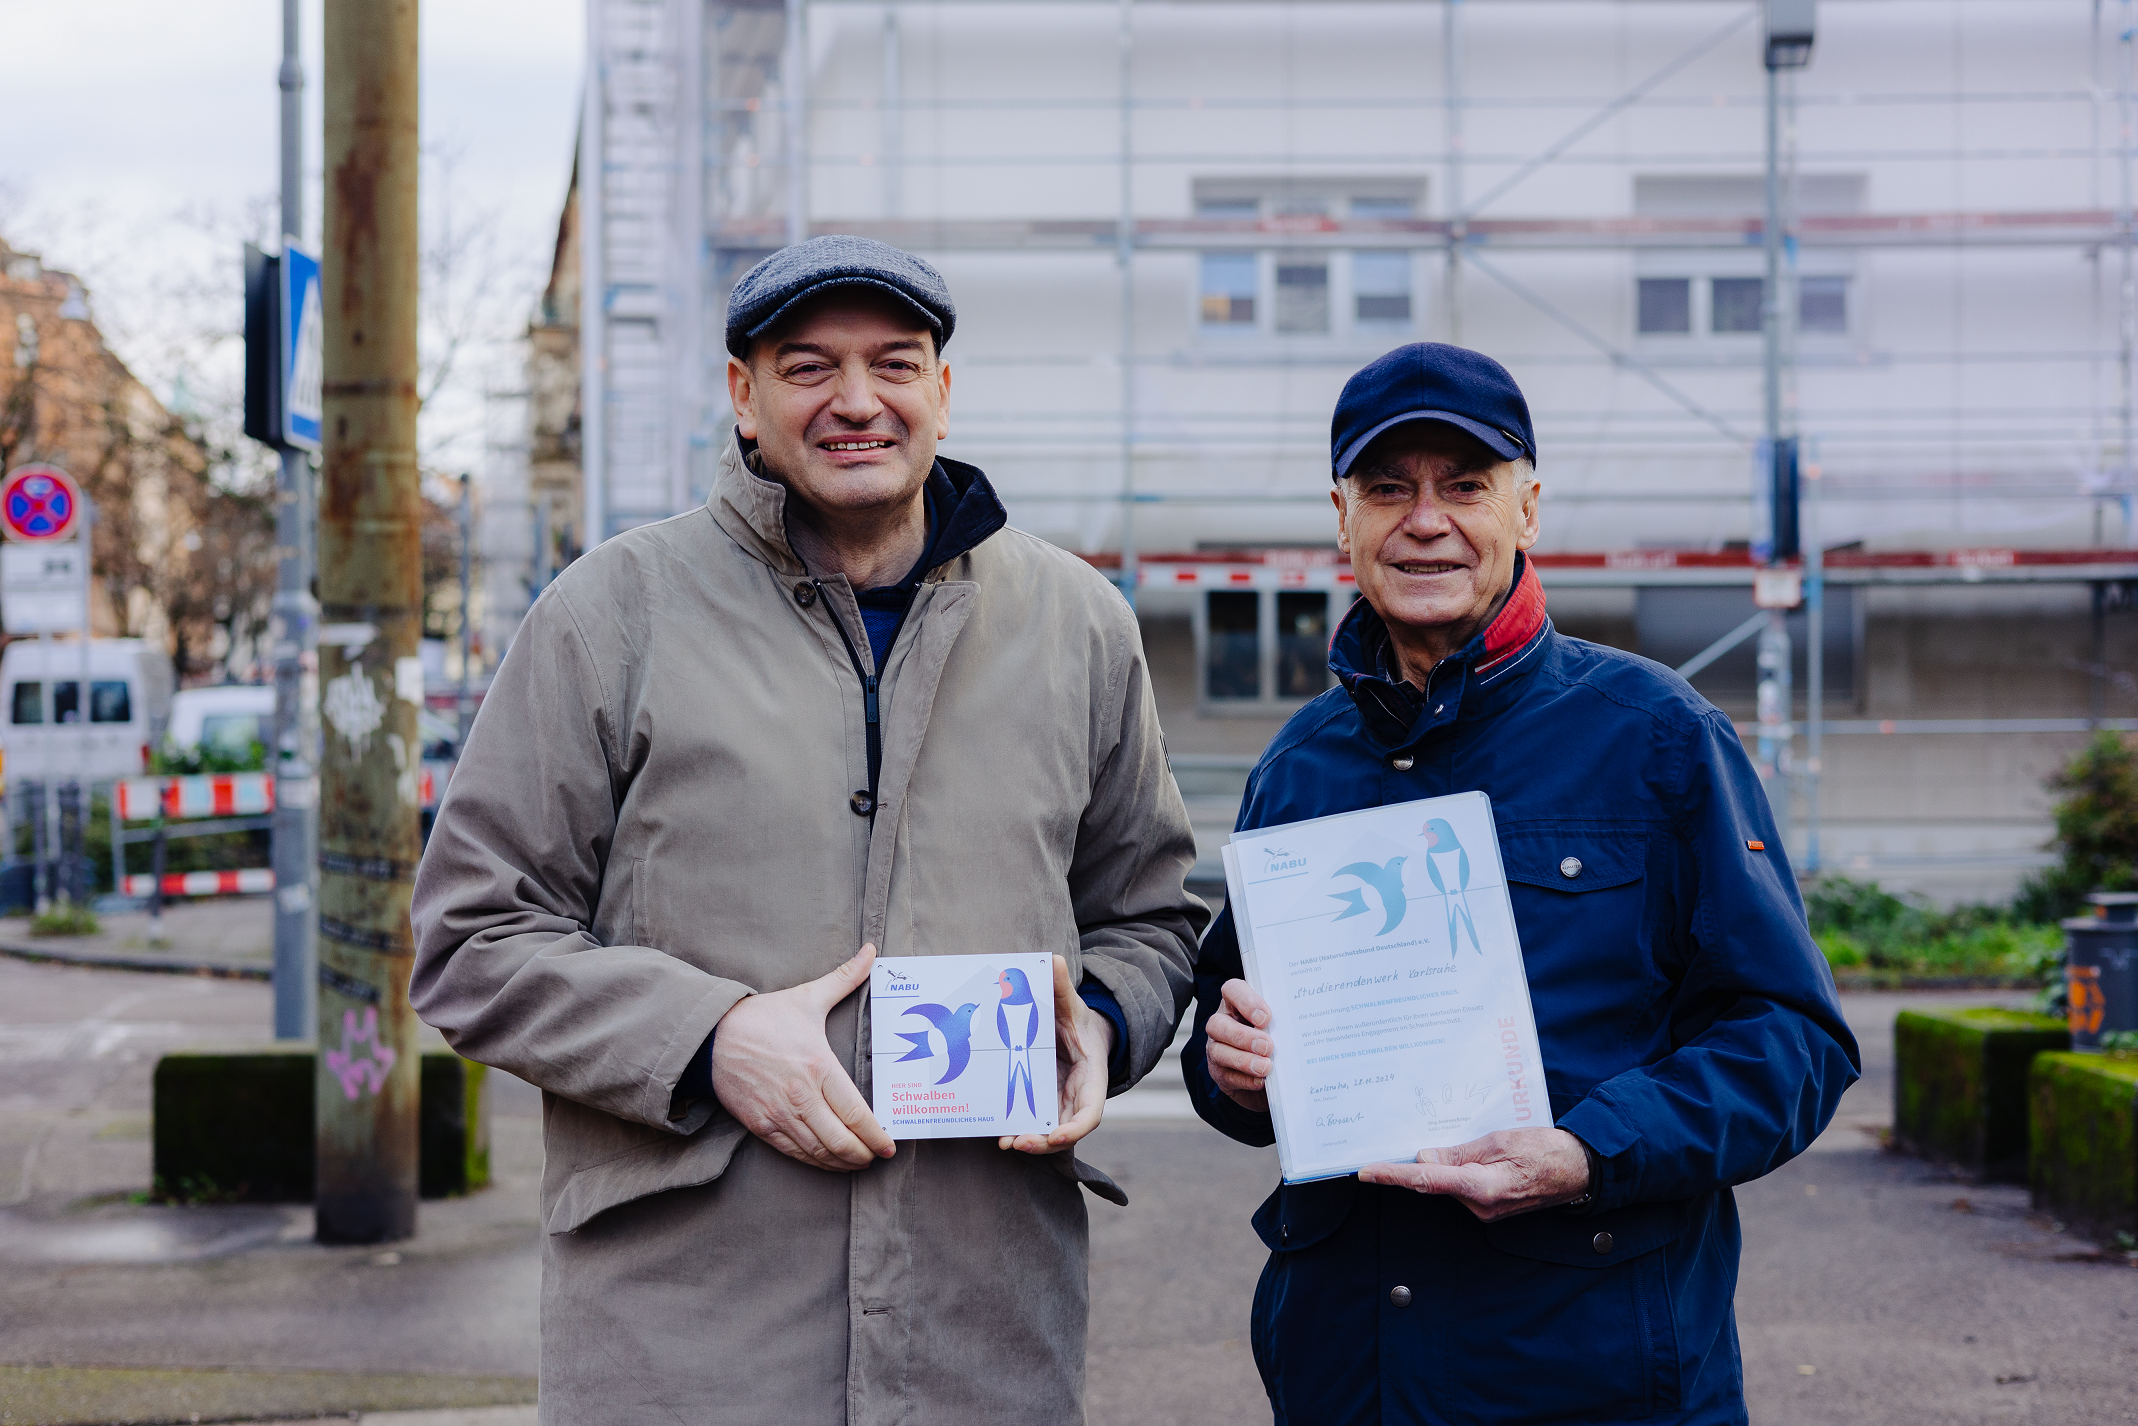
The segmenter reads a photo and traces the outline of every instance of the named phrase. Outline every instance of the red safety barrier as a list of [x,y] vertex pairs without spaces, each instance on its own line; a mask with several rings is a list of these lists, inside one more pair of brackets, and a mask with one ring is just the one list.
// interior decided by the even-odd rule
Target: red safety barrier
[[164,816],[170,819],[262,815],[274,810],[274,779],[266,772],[122,779],[115,786],[120,819],[134,821],[154,818],[160,800]]
[[[166,873],[161,881],[164,896],[202,896],[270,892],[274,886],[273,869],[256,868],[237,870]],[[128,896],[145,897],[152,895],[156,888],[156,878],[151,874],[136,874],[125,877],[124,890]]]

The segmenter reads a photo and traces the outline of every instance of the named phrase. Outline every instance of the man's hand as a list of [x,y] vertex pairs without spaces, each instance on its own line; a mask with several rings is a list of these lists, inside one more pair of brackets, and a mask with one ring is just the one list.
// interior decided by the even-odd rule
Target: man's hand
[[829,1171],[854,1171],[895,1153],[895,1146],[827,1044],[825,1017],[841,1001],[866,984],[877,948],[865,944],[855,957],[819,979],[782,991],[749,996],[736,1003],[718,1022],[713,1044],[712,1081],[717,1100],[755,1136],[787,1156]]
[[1113,1035],[1112,1023],[1085,1005],[1071,982],[1067,959],[1058,955],[1053,958],[1055,1031],[1059,1084],[1059,1110],[1056,1129],[1045,1135],[1002,1136],[998,1147],[1034,1154],[1049,1154],[1069,1147],[1099,1126],[1106,1097]]
[[1221,1005],[1207,1023],[1206,1063],[1212,1080],[1232,1101],[1252,1111],[1268,1113],[1266,1082],[1272,1066],[1273,1040],[1264,1032],[1273,1018],[1268,1003],[1244,979],[1233,979],[1223,985]]
[[1565,1203],[1590,1190],[1587,1154],[1577,1136],[1558,1128],[1529,1128],[1496,1132],[1460,1146],[1420,1151],[1416,1163],[1385,1163],[1363,1167],[1357,1175],[1362,1182],[1387,1184],[1456,1198],[1485,1223]]

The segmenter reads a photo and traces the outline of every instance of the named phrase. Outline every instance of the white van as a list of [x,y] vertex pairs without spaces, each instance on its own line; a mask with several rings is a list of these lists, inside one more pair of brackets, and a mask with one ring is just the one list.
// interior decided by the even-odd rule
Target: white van
[[181,750],[201,749],[243,758],[257,742],[264,750],[272,743],[276,695],[274,685],[229,684],[181,690],[173,697],[165,742]]
[[174,679],[169,655],[139,639],[94,639],[89,646],[89,722],[86,740],[81,733],[81,647],[76,641],[27,638],[9,644],[0,659],[0,696],[5,696],[7,719],[0,726],[5,778],[47,781],[85,778],[92,783],[142,774],[171,707]]

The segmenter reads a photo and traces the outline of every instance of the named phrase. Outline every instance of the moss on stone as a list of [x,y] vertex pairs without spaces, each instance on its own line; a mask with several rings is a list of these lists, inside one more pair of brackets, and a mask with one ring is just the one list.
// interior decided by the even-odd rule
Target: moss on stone
[[425,1053],[421,1067],[421,1118],[420,1193],[423,1198],[459,1197],[487,1186],[490,1180],[487,1104],[487,1067],[446,1052]]
[[2035,1204],[2101,1237],[2138,1230],[2138,1055],[2051,1053],[2036,1058],[2029,1080],[2031,1127],[2029,1180]]
[[[273,1045],[179,1051],[161,1057],[153,1074],[153,1197],[172,1202],[309,1202],[314,1192],[315,1067],[311,1045],[281,1041]],[[419,1193],[426,1198],[457,1196],[488,1186],[490,1179],[486,1068],[434,1048],[421,1056],[419,1121]]]
[[2061,1020],[2019,1011],[1979,1008],[1958,1010],[1902,1011],[1896,1021],[1895,1138],[1913,1152],[1958,1163],[1987,1179],[2024,1179],[2028,1158],[2028,1068],[2036,1053],[2069,1049],[2069,1031]]

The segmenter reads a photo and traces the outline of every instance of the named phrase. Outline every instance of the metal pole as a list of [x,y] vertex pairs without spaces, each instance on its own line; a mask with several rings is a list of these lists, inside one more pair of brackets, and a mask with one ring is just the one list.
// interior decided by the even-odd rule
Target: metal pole
[[93,711],[91,667],[93,535],[96,511],[86,496],[81,514],[80,554],[82,609],[78,636],[77,735],[75,741],[77,772],[71,800],[75,810],[75,835],[61,850],[65,859],[62,883],[72,901],[76,888],[80,890],[79,904],[86,909],[91,889],[83,875],[90,798],[91,722]]
[[783,74],[787,176],[787,245],[797,245],[808,238],[808,174],[805,155],[807,140],[807,73],[805,0],[786,0],[786,61]]
[[59,739],[58,676],[56,648],[49,630],[43,630],[38,634],[43,661],[49,736],[41,740],[44,746],[40,770],[40,816],[45,830],[40,863],[40,884],[35,911],[41,915],[51,910],[58,897],[59,839],[59,810],[56,785]]
[[[272,634],[276,698],[271,770],[276,780],[271,832],[275,895],[273,955],[274,1032],[277,1039],[311,1040],[317,1030],[315,929],[317,820],[316,603],[312,593],[311,470],[308,454],[286,446],[281,450],[275,509],[278,565]],[[299,0],[283,0],[283,56],[278,76],[281,113],[281,225],[286,238],[303,239],[302,100],[305,78],[299,57]]]
[[[1776,449],[1781,433],[1781,300],[1782,236],[1779,137],[1779,73],[1770,67],[1766,71],[1766,140],[1765,207],[1762,238],[1765,259],[1763,297],[1764,434],[1771,452]],[[1778,531],[1782,517],[1777,510],[1775,522]]]
[[900,218],[902,210],[903,132],[902,39],[899,12],[896,5],[887,5],[884,13],[882,95],[882,155],[884,216],[889,219]]
[[1463,189],[1464,134],[1462,84],[1463,74],[1461,0],[1443,0],[1444,85],[1447,141],[1447,209],[1450,221],[1446,259],[1444,302],[1449,343],[1460,345],[1463,338],[1462,290],[1463,247],[1467,231]]
[[587,84],[583,105],[578,164],[581,268],[580,327],[581,394],[580,528],[575,542],[578,552],[590,550],[607,538],[606,473],[607,316],[606,239],[606,49],[604,41],[605,0],[587,0]]
[[470,475],[464,472],[460,478],[461,490],[460,508],[459,615],[460,670],[456,706],[457,724],[456,755],[465,742],[472,716],[470,684],[472,655],[471,592],[472,490]]
[[1807,701],[1806,838],[1805,872],[1816,874],[1821,870],[1820,820],[1823,762],[1824,699],[1823,548],[1820,515],[1821,470],[1816,461],[1808,461],[1802,469],[1809,490],[1805,505],[1804,553],[1806,577],[1805,594],[1807,617]]
[[[1770,497],[1772,534],[1777,550],[1786,516],[1778,504],[1784,492],[1776,476],[1781,456],[1782,236],[1780,153],[1779,72],[1770,65],[1766,70],[1766,143],[1763,311],[1764,365],[1764,432],[1768,461],[1764,472]],[[1759,764],[1768,781],[1769,798],[1780,826],[1788,826],[1792,654],[1784,609],[1774,609],[1758,643]],[[1778,557],[1770,556],[1769,564],[1781,563]]]
[[1140,572],[1135,530],[1134,269],[1133,110],[1133,0],[1118,0],[1119,178],[1119,211],[1117,241],[1117,263],[1120,275],[1121,543],[1120,587],[1133,609]]
[[316,1230],[322,1242],[378,1242],[408,1237],[415,1231],[418,1181],[418,1043],[407,987],[413,960],[409,914],[414,867],[420,853],[418,712],[422,698],[420,508],[416,437],[418,217],[418,8],[416,0],[325,0],[326,236],[323,253],[325,339],[324,496],[319,530],[322,619],[337,630],[321,653],[325,739],[322,788]]
[[2119,28],[2119,195],[2121,439],[2123,462],[2123,491],[2120,502],[2124,520],[2123,541],[2127,546],[2138,542],[2138,531],[2133,528],[2133,483],[2138,474],[2138,408],[2138,360],[2134,360],[2134,348],[2138,348],[2138,275],[2134,275],[2133,250],[2133,196],[2132,163],[2134,140],[2133,90],[2133,0],[2122,0]]

